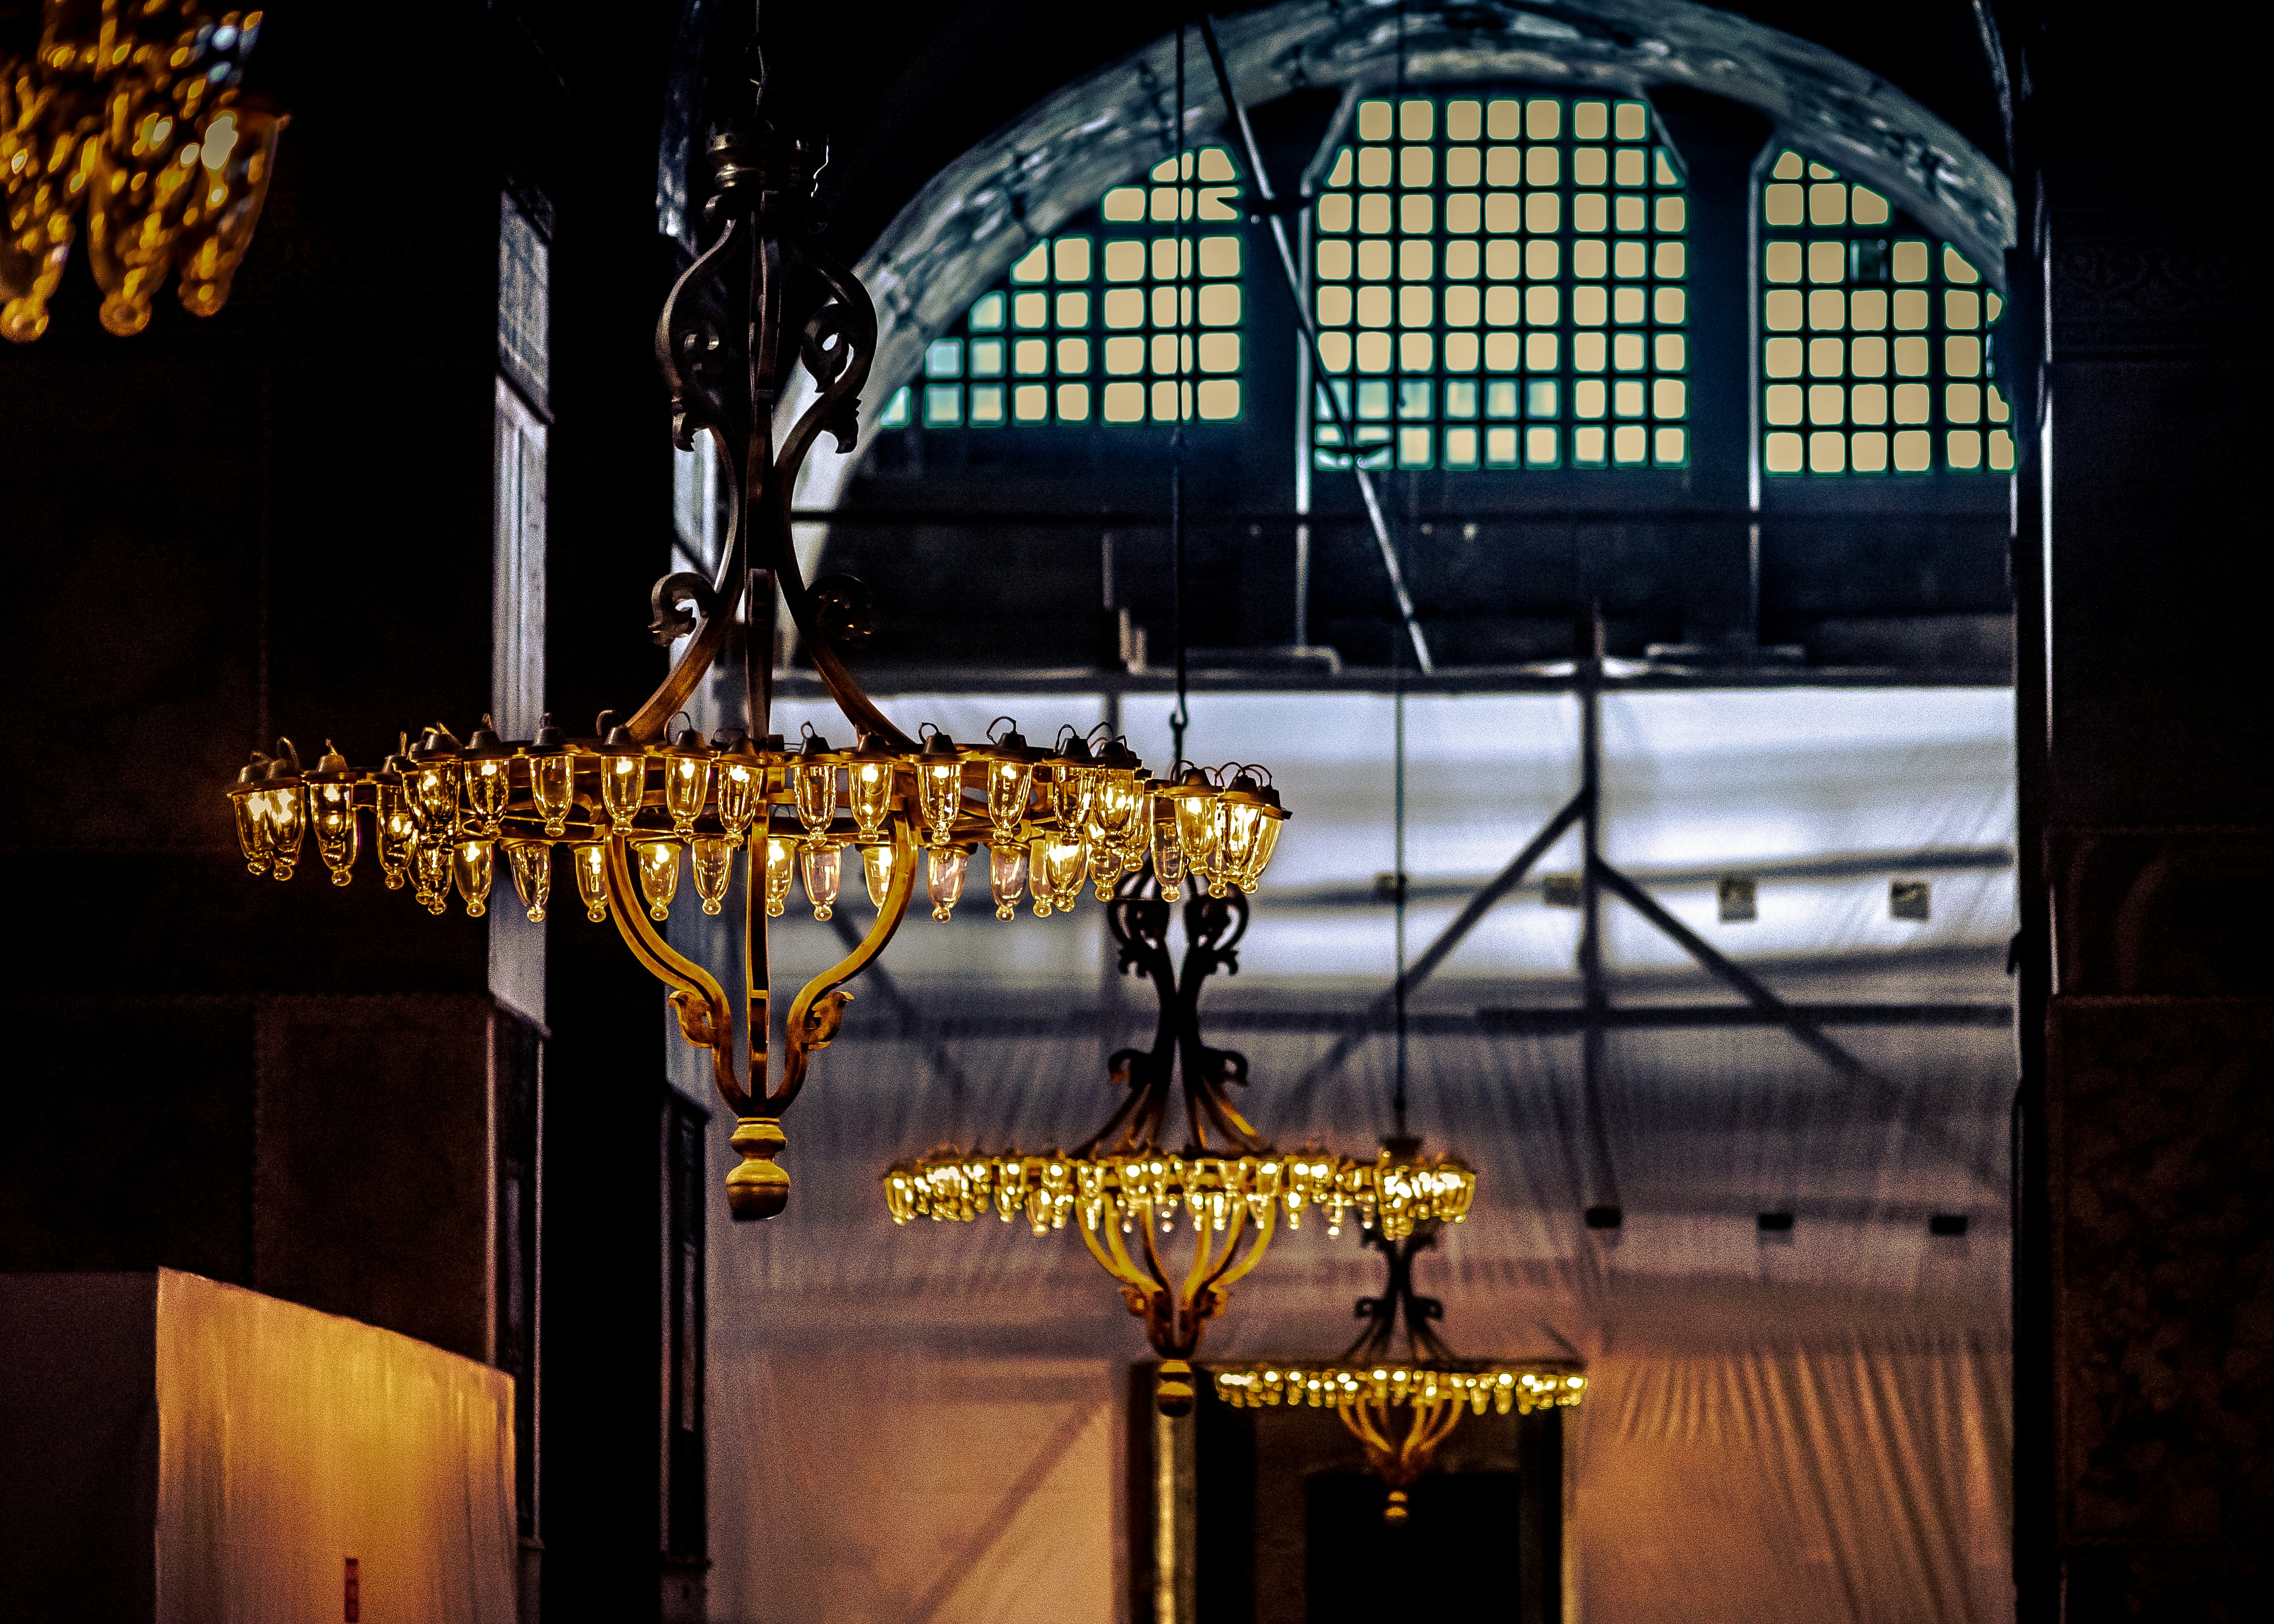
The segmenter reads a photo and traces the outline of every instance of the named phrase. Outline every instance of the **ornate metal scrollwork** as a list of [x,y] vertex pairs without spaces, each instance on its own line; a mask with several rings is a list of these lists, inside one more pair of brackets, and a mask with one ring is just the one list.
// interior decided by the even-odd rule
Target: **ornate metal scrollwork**
[[1127,1098],[1099,1132],[1073,1153],[1077,1155],[1127,1152],[1158,1144],[1179,1069],[1193,1144],[1254,1153],[1268,1149],[1264,1140],[1232,1105],[1224,1090],[1247,1082],[1247,1058],[1238,1051],[1211,1047],[1200,1035],[1198,1003],[1201,988],[1216,971],[1238,972],[1237,945],[1247,926],[1250,904],[1239,891],[1218,899],[1199,891],[1183,903],[1186,944],[1181,967],[1171,959],[1167,942],[1172,904],[1161,898],[1150,868],[1123,877],[1106,911],[1107,926],[1118,944],[1120,968],[1151,981],[1162,1005],[1154,1043],[1149,1049],[1123,1049],[1109,1057],[1112,1079],[1130,1091]]

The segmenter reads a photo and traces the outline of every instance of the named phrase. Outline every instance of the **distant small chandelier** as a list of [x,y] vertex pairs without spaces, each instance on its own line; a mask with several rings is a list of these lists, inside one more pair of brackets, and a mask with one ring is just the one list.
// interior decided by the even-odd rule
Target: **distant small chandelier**
[[167,275],[178,272],[180,302],[192,315],[211,316],[222,307],[255,232],[286,118],[237,88],[264,17],[260,11],[213,11],[193,0],[44,0],[39,45],[30,59],[0,59],[0,183],[6,190],[0,251],[0,335],[19,344],[39,339],[49,323],[47,303],[59,283],[84,212],[89,260],[102,293],[101,322],[122,337],[143,331]]
[[[1578,1405],[1586,1386],[1585,1375],[1571,1363],[1465,1360],[1455,1357],[1430,1325],[1443,1316],[1442,1301],[1414,1294],[1411,1268],[1415,1253],[1435,1244],[1440,1222],[1427,1218],[1397,1237],[1383,1226],[1367,1229],[1363,1243],[1383,1252],[1388,1267],[1383,1291],[1356,1304],[1368,1326],[1338,1359],[1328,1362],[1269,1360],[1220,1366],[1213,1371],[1218,1399],[1234,1408],[1330,1407],[1364,1447],[1369,1466],[1389,1488],[1383,1519],[1395,1524],[1408,1519],[1409,1492],[1466,1411],[1527,1414],[1540,1409]],[[1382,1148],[1382,1160],[1404,1163],[1418,1157],[1419,1140],[1393,1139]],[[1394,1417],[1400,1410],[1410,1411],[1401,1427]]]
[[[1464,1218],[1473,1198],[1474,1174],[1451,1159],[1426,1162],[1385,1152],[1374,1162],[1353,1162],[1320,1151],[1276,1154],[1231,1104],[1226,1088],[1248,1079],[1245,1056],[1203,1042],[1197,1020],[1200,989],[1219,967],[1233,971],[1250,911],[1246,897],[1195,894],[1183,903],[1186,945],[1181,975],[1168,951],[1170,913],[1183,890],[1156,869],[1126,877],[1106,909],[1123,969],[1150,977],[1161,1002],[1158,1034],[1150,1050],[1122,1049],[1111,1057],[1111,1079],[1129,1093],[1103,1128],[1069,1154],[936,1152],[882,1176],[887,1209],[896,1225],[918,1218],[971,1222],[993,1207],[1004,1223],[1024,1219],[1038,1237],[1073,1222],[1093,1257],[1116,1282],[1161,1361],[1155,1398],[1163,1414],[1185,1415],[1195,1402],[1191,1363],[1206,1322],[1222,1312],[1231,1287],[1262,1261],[1282,1209],[1291,1229],[1309,1206],[1322,1209],[1332,1235],[1352,1211],[1367,1231],[1398,1237]],[[1190,1139],[1179,1154],[1164,1151],[1161,1139],[1180,1079]],[[1188,1227],[1192,1258],[1181,1269],[1163,1257],[1165,1239]]]
[[[862,628],[866,590],[847,576],[806,583],[791,536],[790,496],[805,458],[825,432],[849,453],[877,340],[875,311],[865,288],[819,244],[813,191],[824,154],[756,120],[712,143],[709,246],[671,289],[659,322],[658,350],[672,395],[676,443],[710,434],[733,483],[732,534],[714,578],[674,572],[654,585],[652,637],[687,645],[660,685],[629,718],[604,711],[589,736],[571,737],[547,716],[527,741],[504,739],[487,718],[463,741],[438,723],[375,770],[357,769],[330,747],[310,772],[289,740],[254,756],[229,792],[248,870],[289,880],[309,834],[335,884],[349,883],[367,817],[384,882],[441,914],[454,889],[470,915],[484,914],[502,861],[532,921],[546,915],[556,848],[566,848],[577,898],[593,923],[613,919],[635,958],[664,984],[683,1038],[711,1051],[714,1085],[736,1117],[728,1199],[736,1218],[772,1217],[788,1199],[779,1118],[802,1089],[813,1055],[837,1035],[850,981],[882,952],[907,911],[921,868],[934,920],[949,921],[981,846],[998,920],[1028,895],[1036,916],[1073,911],[1086,883],[1102,898],[1142,870],[1192,880],[1218,903],[1256,886],[1288,816],[1262,768],[1179,769],[1156,781],[1122,740],[1061,734],[1054,753],[1031,748],[1013,722],[982,745],[962,745],[937,730],[903,733],[870,699],[837,650]],[[823,682],[859,736],[847,750],[811,732],[795,745],[769,733],[772,670],[746,662],[747,726],[726,726],[709,737],[673,724],[738,625],[745,649],[772,650],[777,588]],[[876,916],[849,956],[805,985],[786,1013],[780,1078],[772,1081],[766,928],[800,878],[817,920],[832,918],[854,851]],[[739,867],[747,982],[734,994],[660,931],[686,868],[706,914],[727,906]],[[772,432],[778,387],[794,357],[812,378],[817,395],[774,452]],[[786,334],[782,310],[793,271],[822,284],[801,335]]]

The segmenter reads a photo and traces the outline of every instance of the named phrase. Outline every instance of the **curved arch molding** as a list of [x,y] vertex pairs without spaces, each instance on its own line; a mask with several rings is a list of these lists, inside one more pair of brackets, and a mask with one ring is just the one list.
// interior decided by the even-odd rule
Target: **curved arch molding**
[[[2002,290],[2005,249],[2014,242],[2014,208],[2008,178],[1946,123],[1889,84],[1826,49],[1733,14],[1674,0],[1408,0],[1404,27],[1407,79],[1415,84],[1517,79],[1623,94],[1675,85],[1745,104],[1770,117],[1787,143],[1883,192],[1930,229],[1958,246]],[[879,350],[867,392],[872,411],[917,372],[922,349],[1032,244],[1171,151],[1174,41],[1168,38],[1065,86],[948,164],[896,217],[857,265],[878,306]],[[1253,108],[1300,87],[1371,87],[1395,80],[1399,26],[1389,5],[1347,0],[1291,0],[1221,19],[1217,28],[1237,94]],[[1196,39],[1187,44],[1186,139],[1213,129],[1227,117]],[[817,447],[800,485],[801,506],[833,507],[859,452],[840,459]],[[800,527],[808,568],[820,550],[819,527]],[[810,395],[802,392],[785,404],[784,427]]]

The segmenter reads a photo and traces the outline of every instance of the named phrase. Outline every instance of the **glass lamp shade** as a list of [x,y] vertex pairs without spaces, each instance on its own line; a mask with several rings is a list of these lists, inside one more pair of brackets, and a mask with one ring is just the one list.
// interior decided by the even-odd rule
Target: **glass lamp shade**
[[423,833],[443,838],[455,831],[458,786],[456,763],[447,761],[428,761],[421,763],[410,778],[410,806]]
[[895,847],[888,843],[878,843],[860,847],[864,881],[872,906],[881,911],[888,896],[893,876]]
[[493,881],[494,842],[481,838],[471,838],[455,842],[450,850],[450,871],[469,917],[481,917],[486,911],[486,900]]
[[664,796],[666,809],[673,820],[674,836],[682,842],[694,838],[694,821],[701,816],[708,799],[713,765],[697,734],[691,727],[681,733],[677,742],[664,756]]
[[1099,832],[1085,844],[1085,865],[1088,876],[1094,884],[1096,897],[1102,901],[1111,899],[1116,884],[1124,870],[1119,848]]
[[289,881],[297,860],[305,823],[305,808],[301,788],[297,781],[279,786],[272,778],[261,794],[263,814],[269,829],[272,875],[279,881]]
[[649,905],[651,918],[659,921],[667,919],[669,906],[675,896],[679,870],[679,845],[674,840],[651,840],[636,843],[635,851],[637,861],[640,888]]
[[353,805],[353,785],[348,782],[323,781],[309,786],[313,830],[319,852],[335,885],[350,883],[352,867],[359,852],[359,831]]
[[1186,868],[1197,877],[1205,878],[1212,865],[1218,830],[1217,793],[1197,769],[1189,771],[1169,796],[1173,809],[1175,828]]
[[[92,171],[87,186],[89,265],[104,296],[99,312],[102,327],[116,336],[132,336],[148,324],[155,295],[171,269],[180,234],[184,194],[195,187],[201,166],[179,162],[172,141],[177,122],[162,111],[154,109],[111,137],[91,143]],[[135,109],[124,96],[115,99],[130,121]]]
[[990,847],[990,879],[998,919],[1007,922],[1015,916],[1016,905],[1025,896],[1028,853],[1023,844],[1000,843]]
[[259,876],[266,874],[273,853],[271,828],[266,817],[260,781],[260,770],[257,763],[242,770],[230,797],[237,831],[250,875]]
[[418,898],[431,914],[439,915],[445,912],[451,877],[453,843],[422,837],[417,844],[414,867]]
[[817,921],[825,921],[831,919],[840,890],[841,876],[841,847],[826,839],[810,839],[803,843],[800,855],[804,888]]
[[1038,897],[1046,883],[1050,906],[1061,912],[1071,912],[1079,901],[1086,872],[1086,853],[1080,840],[1062,838],[1050,840],[1044,847],[1043,872],[1036,876]]
[[1181,900],[1185,868],[1184,853],[1174,822],[1171,818],[1156,822],[1151,828],[1154,869],[1163,899],[1171,902]]
[[793,769],[795,802],[801,820],[809,836],[824,836],[835,815],[837,801],[837,769],[833,762],[808,760],[798,763]]
[[565,749],[554,754],[530,756],[531,791],[533,802],[545,821],[546,834],[557,838],[566,832],[567,820],[574,804],[574,759]]
[[962,848],[933,846],[927,853],[927,885],[935,921],[947,923],[960,898],[968,868],[969,853]]
[[1272,816],[1267,811],[1255,835],[1252,849],[1237,882],[1242,891],[1252,894],[1259,882],[1272,854],[1285,819],[1282,816]]
[[274,169],[278,141],[288,117],[243,100],[208,113],[183,217],[183,234],[179,244],[179,299],[192,315],[210,316],[221,309],[229,297],[233,278],[250,245]]
[[988,816],[998,838],[1006,847],[1015,842],[1025,817],[1033,776],[1031,763],[1001,759],[987,763]]
[[609,820],[611,833],[622,834],[630,832],[632,823],[641,808],[644,794],[644,759],[640,754],[627,752],[603,754],[601,768],[602,801]]
[[748,760],[741,759],[739,753],[731,752],[718,764],[716,809],[729,840],[738,843],[744,838],[764,801],[764,768],[754,756]]
[[698,837],[690,844],[691,867],[697,891],[706,915],[717,915],[720,911],[731,881],[734,842],[725,838]]
[[860,839],[867,843],[881,838],[890,808],[893,787],[895,757],[872,738],[865,738],[848,760],[847,770],[848,798]]
[[765,911],[768,917],[779,917],[783,914],[795,870],[795,841],[774,836],[765,841]]
[[511,759],[503,757],[486,757],[464,761],[463,770],[467,806],[480,821],[480,834],[494,839],[508,798],[511,777]]
[[412,861],[418,828],[406,803],[406,791],[400,779],[390,773],[382,775],[376,787],[374,825],[376,849],[387,889],[400,890],[406,882]]
[[539,841],[516,841],[508,843],[506,848],[514,883],[531,922],[541,922],[546,919],[550,887],[550,846]]
[[577,844],[572,847],[574,868],[579,896],[586,908],[588,920],[592,922],[603,922],[607,919],[609,900],[606,868],[606,851],[605,843],[595,841]]
[[951,839],[954,822],[960,810],[964,761],[952,737],[936,731],[926,741],[915,765],[919,805],[930,844],[936,847],[944,846]]

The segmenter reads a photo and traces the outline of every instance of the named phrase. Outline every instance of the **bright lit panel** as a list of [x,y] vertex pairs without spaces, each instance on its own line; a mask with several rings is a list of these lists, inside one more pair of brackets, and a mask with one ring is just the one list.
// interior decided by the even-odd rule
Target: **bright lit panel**
[[1162,161],[1141,184],[1111,188],[1094,212],[1061,234],[1038,240],[955,326],[927,345],[920,381],[896,391],[878,419],[883,428],[979,429],[1065,425],[1233,422],[1243,415],[1246,249],[1237,171],[1227,149],[1212,146],[1184,155]]
[[1313,417],[1317,466],[1348,467],[1350,457],[1325,393],[1339,400],[1366,467],[1490,470],[1686,466],[1689,457],[1686,176],[1643,101],[1452,94],[1363,101],[1315,206],[1310,292],[1325,375]]
[[1774,477],[1946,472],[2009,474],[2015,465],[2010,406],[1994,376],[1989,331],[2001,315],[2002,301],[1956,249],[1916,232],[1879,193],[1785,149],[1760,188],[1762,313],[1763,467]]

